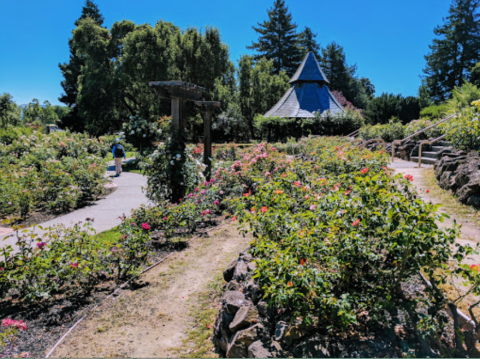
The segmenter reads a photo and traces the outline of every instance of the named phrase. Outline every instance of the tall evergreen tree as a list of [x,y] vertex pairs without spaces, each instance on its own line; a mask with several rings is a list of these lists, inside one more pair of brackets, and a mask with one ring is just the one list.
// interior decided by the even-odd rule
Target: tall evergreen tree
[[257,60],[263,57],[273,61],[275,74],[279,74],[281,71],[285,71],[290,77],[295,72],[302,58],[302,51],[299,45],[297,31],[296,33],[297,26],[292,20],[292,14],[288,12],[288,8],[285,4],[285,0],[275,0],[273,7],[268,10],[268,19],[262,23],[258,23],[257,27],[253,26],[253,28],[259,35],[259,40],[246,47],[257,52],[253,59]]
[[[72,130],[81,131],[85,130],[84,123],[78,115],[78,110],[76,103],[78,92],[78,78],[81,74],[81,69],[84,64],[83,59],[78,54],[73,38],[69,39],[70,57],[69,62],[58,65],[63,75],[64,79],[61,83],[64,93],[59,97],[59,101],[64,103],[72,109],[62,121],[62,126],[71,128]],[[78,26],[80,21],[86,18],[92,18],[100,27],[103,23],[104,19],[99,10],[98,6],[90,0],[87,0],[82,10],[82,13],[79,19],[75,22],[75,26]]]
[[330,82],[330,89],[340,91],[351,103],[355,95],[352,90],[356,68],[355,66],[349,66],[346,61],[346,56],[343,47],[333,41],[332,43],[326,46],[326,48],[322,49],[322,55],[320,60],[322,68],[327,78]]
[[304,31],[299,35],[299,45],[302,50],[302,55],[304,56],[308,54],[308,52],[313,52],[316,58],[320,60],[320,47],[316,40],[314,39],[318,36],[308,27],[305,27]]
[[480,0],[454,0],[449,10],[449,16],[444,20],[444,24],[435,28],[434,32],[437,37],[430,46],[430,53],[425,56],[427,63],[424,70],[428,91],[433,100],[437,102],[442,102],[449,98],[453,89],[462,85],[463,81],[469,77],[469,69],[475,65],[480,59],[480,15],[478,11],[480,4]]

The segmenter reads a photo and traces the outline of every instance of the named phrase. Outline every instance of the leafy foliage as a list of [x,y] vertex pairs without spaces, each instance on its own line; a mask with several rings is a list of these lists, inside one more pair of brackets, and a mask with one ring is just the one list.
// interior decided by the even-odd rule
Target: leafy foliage
[[345,135],[350,133],[363,126],[364,121],[360,111],[346,108],[346,111],[333,114],[329,111],[319,114],[317,112],[315,118],[296,119],[280,117],[266,117],[259,115],[255,117],[255,126],[260,137],[270,142],[277,141],[284,141],[289,137],[299,138],[308,134],[321,135]]
[[13,101],[13,97],[7,93],[3,93],[5,94],[0,95],[0,126],[3,130],[10,126],[15,126],[19,125],[21,121],[20,114],[20,110]]
[[407,123],[414,119],[418,119],[420,114],[420,108],[417,97],[403,97],[400,95],[396,95],[384,93],[380,96],[376,97],[369,102],[367,107],[363,113],[365,120],[371,124],[386,123],[393,117],[396,117],[400,119],[402,123]]
[[434,33],[436,37],[430,47],[430,53],[425,56],[426,64],[424,71],[426,78],[426,85],[431,98],[437,103],[447,100],[450,96],[455,87],[460,87],[469,77],[470,68],[480,61],[480,33],[479,10],[480,2],[477,0],[453,0],[449,10],[449,15],[444,20],[444,24],[435,28]]
[[85,135],[77,134],[66,133],[46,135],[38,133],[28,136],[23,135],[8,145],[0,146],[0,190],[2,194],[0,201],[0,218],[9,215],[25,218],[31,211],[40,208],[55,212],[64,212],[83,205],[87,202],[96,198],[105,191],[103,186],[106,180],[104,174],[106,170],[103,158],[109,150],[109,144],[89,138]]
[[362,139],[366,140],[375,139],[382,139],[386,142],[391,142],[395,140],[399,140],[405,138],[405,129],[403,125],[398,121],[392,120],[385,124],[368,125],[361,128],[359,135]]
[[451,141],[453,147],[466,150],[480,150],[480,128],[479,119],[480,101],[478,100],[472,103],[473,106],[469,106],[460,111],[455,118],[445,123],[445,131],[447,135],[447,140]]

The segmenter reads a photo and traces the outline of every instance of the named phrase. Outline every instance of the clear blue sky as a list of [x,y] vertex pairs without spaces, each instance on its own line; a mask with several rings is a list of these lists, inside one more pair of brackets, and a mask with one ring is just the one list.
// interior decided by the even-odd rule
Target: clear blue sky
[[[451,0],[342,0],[285,0],[300,30],[309,25],[317,35],[317,41],[323,46],[334,40],[343,46],[350,64],[357,63],[358,75],[370,78],[375,87],[377,96],[383,92],[399,93],[405,96],[416,95],[425,63],[424,57],[433,38],[433,29],[447,16]],[[0,93],[10,92],[18,104],[24,104],[37,97],[41,102],[48,100],[53,104],[59,104],[58,98],[62,91],[60,84],[62,77],[57,64],[67,61],[69,56],[68,40],[74,27],[74,22],[80,15],[84,0],[0,0]],[[229,45],[232,59],[236,64],[240,55],[247,53],[246,46],[258,38],[251,26],[266,19],[267,9],[273,5],[273,0],[203,0],[96,0],[105,19],[104,26],[110,27],[116,21],[127,19],[135,22],[155,24],[159,19],[172,22],[183,29],[189,26],[201,27],[211,25],[218,27],[225,43]]]

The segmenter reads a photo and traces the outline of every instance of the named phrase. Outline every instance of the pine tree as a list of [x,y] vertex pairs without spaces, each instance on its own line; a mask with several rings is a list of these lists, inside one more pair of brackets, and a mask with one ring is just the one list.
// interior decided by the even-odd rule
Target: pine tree
[[470,68],[474,66],[480,59],[480,14],[477,12],[480,5],[480,0],[454,0],[449,10],[449,16],[444,20],[444,24],[435,28],[434,32],[437,37],[429,47],[431,52],[425,56],[427,62],[424,72],[426,75],[426,82],[429,94],[434,101],[439,102],[444,101],[450,97],[453,89],[462,85],[465,79],[468,79]]
[[303,52],[303,56],[307,56],[308,52],[313,52],[316,58],[319,59],[320,57],[320,47],[316,40],[317,34],[313,33],[311,29],[309,27],[305,27],[304,31],[299,35],[299,45]]
[[102,16],[100,12],[97,4],[90,0],[86,0],[84,7],[82,9],[82,14],[79,19],[75,22],[76,27],[77,26],[79,25],[79,21],[88,17],[89,17],[94,20],[97,24],[101,26],[102,25],[104,21],[104,17]]
[[259,41],[246,48],[254,50],[258,53],[253,58],[257,60],[263,57],[273,61],[275,74],[279,74],[283,69],[290,77],[295,72],[302,58],[302,52],[298,43],[297,25],[292,22],[292,16],[289,12],[284,0],[275,0],[273,7],[268,10],[268,19],[262,23],[258,23],[258,27],[253,26],[253,28],[259,35]]
[[[59,101],[64,103],[72,109],[66,117],[62,121],[62,127],[67,127],[76,131],[84,131],[84,125],[82,120],[78,115],[78,108],[76,107],[76,103],[78,92],[78,78],[81,74],[81,68],[84,60],[77,56],[77,49],[72,38],[69,41],[70,54],[70,58],[69,62],[58,65],[65,79],[61,83],[64,93],[59,97]],[[103,24],[104,18],[101,14],[97,5],[90,0],[87,0],[82,10],[82,14],[79,19],[75,22],[75,26],[79,25],[79,21],[88,17],[93,19],[100,26]]]
[[349,66],[346,61],[346,56],[343,47],[334,42],[333,42],[325,47],[327,48],[322,49],[321,64],[323,70],[330,83],[330,89],[340,91],[351,103],[355,95],[352,90],[355,73],[356,69],[355,66]]

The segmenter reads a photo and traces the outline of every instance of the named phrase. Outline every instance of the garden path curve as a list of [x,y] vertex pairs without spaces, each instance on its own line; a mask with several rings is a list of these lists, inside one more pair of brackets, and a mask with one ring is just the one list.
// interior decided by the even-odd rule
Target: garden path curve
[[[119,217],[124,214],[128,215],[132,209],[136,208],[143,204],[149,204],[150,202],[142,191],[142,187],[147,185],[147,178],[140,174],[123,172],[120,177],[115,178],[114,183],[118,186],[114,192],[90,205],[53,219],[41,224],[42,227],[48,227],[59,224],[69,226],[81,221],[85,221],[86,218],[94,218],[92,226],[97,233],[105,231],[117,226],[122,222]],[[13,233],[0,235],[0,244],[2,247],[8,244],[15,245],[15,240],[14,236],[10,237],[3,241],[3,239]],[[110,166],[108,170],[111,171],[115,169]]]
[[[418,163],[406,161],[399,159],[395,159],[394,163],[390,163],[388,167],[403,175],[409,174],[413,176],[412,184],[416,187],[418,193],[423,200],[435,204],[442,204],[441,200],[430,193],[427,193],[428,188],[424,179],[424,170],[427,168],[433,168],[433,166],[422,164],[422,168],[418,168]],[[460,235],[456,241],[462,245],[470,245],[474,248],[478,242],[480,244],[480,227],[471,221],[448,210],[443,207],[439,207],[439,212],[444,213],[450,216],[450,218],[445,218],[444,223],[437,222],[438,226],[444,228],[453,226],[453,220],[462,225]],[[475,264],[480,263],[480,255],[472,255],[466,258],[466,264]]]

